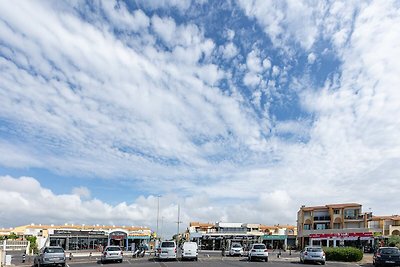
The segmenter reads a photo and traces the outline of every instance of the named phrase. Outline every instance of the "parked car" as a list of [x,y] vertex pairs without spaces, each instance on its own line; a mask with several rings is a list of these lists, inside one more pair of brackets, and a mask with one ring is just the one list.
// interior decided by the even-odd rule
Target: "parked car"
[[182,260],[189,259],[193,259],[197,261],[198,259],[198,246],[196,242],[184,242],[181,251],[181,256]]
[[66,263],[66,259],[65,252],[63,248],[58,246],[49,246],[41,249],[34,259],[34,266],[38,267],[50,265],[60,265],[64,267]]
[[373,265],[378,266],[391,265],[395,265],[400,266],[400,251],[398,248],[394,247],[381,247],[374,253],[373,260]]
[[177,247],[175,241],[162,241],[159,248],[158,249],[157,253],[160,260],[163,259],[175,259],[176,261]]
[[265,262],[268,262],[268,251],[265,245],[266,244],[259,243],[255,243],[254,245],[253,243],[249,250],[248,255],[248,259],[249,261],[253,261],[254,259],[258,259],[265,260]]
[[244,254],[243,248],[241,244],[237,243],[232,243],[229,249],[229,253],[228,251],[229,256],[243,256]]
[[301,263],[312,262],[318,262],[322,264],[323,265],[325,265],[326,259],[325,254],[322,248],[320,247],[313,247],[307,246],[309,247],[305,247],[300,253],[300,261]]
[[122,263],[123,259],[123,253],[120,247],[118,246],[106,246],[101,256],[101,263],[104,263],[108,261],[116,261]]

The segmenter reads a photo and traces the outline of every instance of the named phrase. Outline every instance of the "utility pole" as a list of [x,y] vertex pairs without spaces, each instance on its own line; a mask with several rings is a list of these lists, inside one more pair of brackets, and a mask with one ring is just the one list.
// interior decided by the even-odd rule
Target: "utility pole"
[[176,223],[177,223],[177,244],[179,240],[179,227],[182,222],[181,220],[180,222],[180,206],[178,203],[178,219]]

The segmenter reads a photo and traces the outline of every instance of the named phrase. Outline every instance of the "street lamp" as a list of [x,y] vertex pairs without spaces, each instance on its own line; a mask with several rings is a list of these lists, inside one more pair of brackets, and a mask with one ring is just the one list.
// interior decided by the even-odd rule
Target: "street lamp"
[[156,232],[157,236],[159,234],[158,229],[159,231],[159,202],[161,195],[157,195],[157,219],[156,228]]

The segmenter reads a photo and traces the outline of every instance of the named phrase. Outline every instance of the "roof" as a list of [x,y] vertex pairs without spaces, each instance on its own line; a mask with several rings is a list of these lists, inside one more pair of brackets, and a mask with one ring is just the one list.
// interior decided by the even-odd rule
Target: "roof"
[[26,229],[41,229],[45,230],[50,229],[63,229],[84,230],[106,230],[119,229],[123,229],[129,231],[145,230],[149,230],[151,229],[147,227],[129,226],[118,226],[112,225],[114,226],[100,225],[74,225],[70,224],[60,225],[40,225],[42,224],[37,225],[31,224],[33,225],[27,225],[15,227],[14,230],[20,231],[24,231]]
[[400,221],[400,215],[387,215],[383,216],[372,216],[372,221],[387,220]]
[[363,205],[356,203],[344,203],[340,204],[329,204],[321,206],[310,206],[308,207],[304,206],[300,208],[300,210],[307,211],[323,209],[336,208],[341,208],[356,207],[360,207]]
[[215,224],[208,223],[192,222],[189,223],[190,227],[197,227],[195,226],[200,227],[213,227],[214,225]]

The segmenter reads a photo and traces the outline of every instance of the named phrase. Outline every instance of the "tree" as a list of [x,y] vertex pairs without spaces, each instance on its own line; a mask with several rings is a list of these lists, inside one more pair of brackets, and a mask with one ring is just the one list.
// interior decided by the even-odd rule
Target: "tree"
[[34,253],[36,253],[38,250],[37,241],[37,237],[35,236],[28,236],[27,235],[26,240],[29,241],[30,245],[30,250]]
[[388,242],[389,246],[393,246],[393,247],[395,246],[400,247],[400,236],[396,235],[393,235],[389,237]]
[[7,239],[9,239],[14,240],[19,238],[19,236],[13,232],[12,232],[8,235]]

